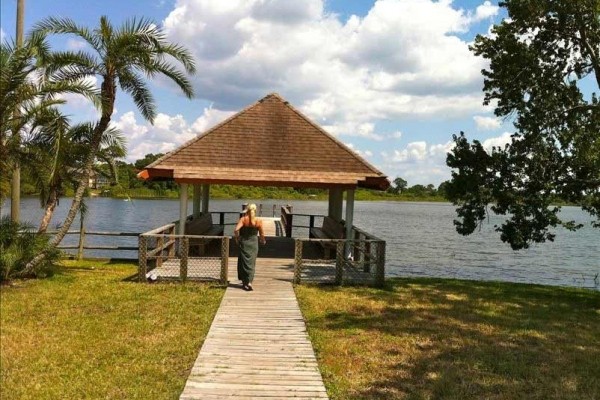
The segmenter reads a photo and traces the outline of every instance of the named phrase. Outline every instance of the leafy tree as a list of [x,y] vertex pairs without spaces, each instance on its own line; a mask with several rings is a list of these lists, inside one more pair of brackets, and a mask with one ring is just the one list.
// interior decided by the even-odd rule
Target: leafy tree
[[553,241],[555,234],[552,229],[561,225],[573,231],[581,226],[561,218],[560,207],[551,207],[551,201],[557,197],[580,205],[595,218],[594,225],[600,227],[600,108],[598,96],[600,85],[600,0],[510,0],[499,3],[507,9],[509,18],[493,28],[491,35],[476,37],[472,52],[490,61],[489,69],[484,70],[484,105],[495,104],[495,116],[514,119],[515,132],[510,143],[504,147],[486,151],[478,141],[469,142],[464,134],[454,135],[455,147],[447,159],[447,165],[454,169],[447,190],[449,198],[459,206],[455,223],[458,232],[465,235],[473,232],[486,216],[488,204],[495,213],[507,216],[506,221],[496,228],[502,240],[509,243],[513,249],[527,248],[533,242]]
[[[118,88],[131,95],[142,116],[152,123],[156,114],[155,101],[142,76],[152,77],[164,75],[176,84],[187,98],[193,97],[193,89],[186,75],[171,63],[169,59],[179,61],[187,73],[195,72],[194,62],[190,53],[183,47],[169,43],[163,31],[154,23],[145,19],[133,19],[116,28],[110,23],[107,17],[102,16],[98,28],[92,30],[78,25],[69,18],[49,18],[34,26],[33,35],[62,34],[69,34],[77,36],[88,44],[93,52],[58,52],[48,59],[47,67],[50,71],[60,73],[77,73],[81,77],[100,76],[101,115],[92,132],[89,145],[90,151],[86,159],[73,201],[63,225],[51,242],[55,244],[60,243],[73,222],[87,186],[89,176],[101,144],[103,135],[109,125],[113,112]],[[43,254],[31,261],[33,265],[43,258]]]
[[398,177],[394,179],[393,184],[388,190],[392,193],[397,194],[402,193],[407,187],[407,181],[400,177]]
[[144,158],[136,160],[134,164],[135,168],[139,170],[143,169],[150,164],[157,160],[164,155],[163,153],[159,153],[155,154],[149,153],[144,156]]
[[448,190],[449,181],[445,181],[441,183],[440,184],[437,189],[437,194],[442,197],[447,198],[447,188]]

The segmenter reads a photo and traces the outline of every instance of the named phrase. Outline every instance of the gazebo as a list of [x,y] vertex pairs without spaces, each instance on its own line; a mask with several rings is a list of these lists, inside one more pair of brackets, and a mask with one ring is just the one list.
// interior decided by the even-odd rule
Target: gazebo
[[[193,187],[193,211],[192,220],[209,213],[210,187],[214,184],[319,188],[328,189],[328,208],[327,217],[344,225],[346,239],[352,237],[355,189],[360,187],[381,190],[387,189],[391,183],[384,174],[291,105],[276,93],[268,95],[167,154],[145,168],[137,176],[143,179],[162,180],[173,180],[180,185],[180,211],[176,234],[186,235],[187,208],[189,185]],[[343,217],[344,192],[346,192],[346,213]]]

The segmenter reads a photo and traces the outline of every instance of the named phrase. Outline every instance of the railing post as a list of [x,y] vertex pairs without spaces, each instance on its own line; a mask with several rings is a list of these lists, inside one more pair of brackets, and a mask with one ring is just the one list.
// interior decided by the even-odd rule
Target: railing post
[[220,281],[222,285],[228,285],[228,268],[229,246],[229,237],[226,236],[222,238],[221,261],[221,268]]
[[138,277],[138,281],[142,282],[146,280],[147,266],[147,238],[141,234],[138,238]]
[[302,257],[302,250],[303,244],[301,239],[295,239],[295,245],[294,268],[294,279],[293,284],[300,284],[301,282]]
[[310,215],[309,220],[309,229],[315,228],[314,227],[315,217],[314,215]]
[[220,225],[224,225],[225,221],[225,214],[224,212],[220,212],[219,215],[219,223]]
[[338,286],[343,284],[343,271],[345,255],[344,256],[345,241],[339,240],[336,245],[336,269],[335,282]]
[[159,267],[161,267],[163,259],[162,261],[162,259],[164,242],[164,237],[165,236],[161,235],[157,238],[157,245],[156,247],[161,249],[159,253],[157,253],[156,265],[157,269]]
[[286,233],[286,237],[292,237],[293,215],[294,214],[288,213],[287,212],[286,221],[286,227],[285,225]]
[[364,241],[363,244],[364,249],[363,254],[363,271],[369,273],[371,272],[371,262],[372,258],[371,251],[371,242],[369,241]]
[[262,215],[263,204],[261,203],[260,202],[258,209],[259,207],[258,214],[259,216],[263,216]]
[[[169,247],[168,252],[168,256],[169,258],[173,258],[175,255],[175,245],[176,241],[174,241]],[[168,230],[170,230],[169,234],[170,234],[169,240],[170,242],[173,238],[174,233],[175,235],[175,226],[173,226]]]
[[83,222],[80,227],[80,233],[78,249],[78,255],[77,253],[78,260],[82,260],[83,256],[84,247],[85,241],[85,228],[83,224]]
[[273,204],[272,211],[272,216],[274,219],[276,212],[276,204]]
[[377,243],[377,259],[375,279],[375,285],[378,287],[383,287],[385,280],[385,261],[386,241],[381,241]]
[[187,279],[188,265],[189,238],[185,236],[180,239],[180,251],[179,249],[180,257],[180,278],[183,282]]

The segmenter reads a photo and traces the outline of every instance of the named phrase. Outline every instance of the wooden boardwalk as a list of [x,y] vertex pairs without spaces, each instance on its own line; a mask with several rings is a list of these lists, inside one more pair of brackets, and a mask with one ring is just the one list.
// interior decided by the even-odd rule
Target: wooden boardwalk
[[[248,292],[241,290],[241,284],[233,283],[229,285],[181,395],[181,400],[204,399],[208,400],[229,398],[234,399],[324,399],[328,398],[291,282],[293,275],[293,260],[278,258],[258,258],[253,291]],[[229,282],[237,282],[237,258],[229,258]],[[276,236],[275,232],[265,226],[265,233],[269,236]]]

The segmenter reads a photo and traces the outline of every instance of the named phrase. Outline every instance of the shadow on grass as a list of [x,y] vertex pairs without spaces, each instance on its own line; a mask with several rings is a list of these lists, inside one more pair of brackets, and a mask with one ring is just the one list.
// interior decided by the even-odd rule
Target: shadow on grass
[[334,295],[350,295],[345,302],[336,297],[336,305],[309,322],[311,327],[332,333],[332,337],[341,337],[354,359],[351,361],[368,383],[364,385],[349,384],[351,398],[369,399],[482,398],[540,398],[588,399],[600,398],[600,292],[531,285],[428,279],[392,279],[383,290],[360,288],[339,288],[323,287],[318,290]]

